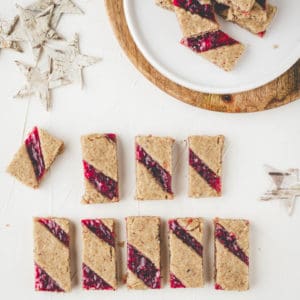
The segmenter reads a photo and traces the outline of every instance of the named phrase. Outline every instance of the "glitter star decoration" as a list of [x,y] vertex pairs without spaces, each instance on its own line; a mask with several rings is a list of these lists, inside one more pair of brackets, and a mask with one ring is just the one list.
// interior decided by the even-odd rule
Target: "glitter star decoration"
[[47,110],[49,110],[51,103],[51,99],[50,90],[61,86],[70,83],[64,79],[51,80],[49,77],[50,73],[50,60],[46,71],[42,71],[39,67],[35,67],[16,61],[17,66],[26,78],[26,83],[24,87],[16,94],[14,98],[22,98],[26,97],[35,96],[45,105]]
[[100,61],[100,58],[84,55],[80,53],[79,44],[79,37],[76,33],[73,40],[69,42],[65,49],[61,50],[55,49],[49,47],[45,47],[46,53],[51,57],[53,61],[51,79],[56,80],[60,78],[63,78],[73,83],[79,83],[82,89],[83,85],[83,80],[82,71],[84,67],[87,67]]
[[18,20],[18,17],[16,17],[11,21],[0,20],[0,49],[12,49],[17,51],[22,52],[22,50],[18,42],[18,41],[11,39],[11,35],[14,30],[15,27]]
[[70,0],[38,0],[38,1],[31,5],[26,8],[37,13],[40,13],[46,9],[50,6],[54,6],[53,12],[50,24],[52,28],[56,28],[60,19],[63,13],[64,14],[83,14],[83,11],[78,7]]
[[272,178],[272,188],[265,193],[260,199],[264,201],[268,201],[270,200],[277,199],[286,200],[286,203],[289,216],[293,213],[296,197],[300,197],[300,169],[289,169],[286,171],[281,171],[269,166],[265,167],[267,174]]
[[[39,59],[41,51],[47,41],[61,39],[61,38],[55,30],[50,27],[50,22],[54,8],[54,5],[50,6],[40,13],[38,15],[31,10],[22,8],[21,6],[17,5],[17,7],[22,27],[23,27],[26,36],[31,45],[35,61]],[[19,39],[22,40],[22,35]]]

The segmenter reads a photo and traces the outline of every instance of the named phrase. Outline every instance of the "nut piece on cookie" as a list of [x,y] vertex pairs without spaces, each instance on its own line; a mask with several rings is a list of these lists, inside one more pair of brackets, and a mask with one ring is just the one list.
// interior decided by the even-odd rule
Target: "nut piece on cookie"
[[203,230],[204,224],[202,218],[178,218],[176,219],[172,219],[168,221],[168,228],[170,259],[170,288],[176,288],[203,287],[204,283],[203,264]]
[[82,285],[85,290],[115,290],[117,287],[116,254],[115,245],[115,223],[114,219],[103,218],[101,219],[87,219],[81,220],[82,228],[83,247],[82,268]]
[[64,143],[51,135],[46,131],[38,127],[34,127],[20,148],[7,168],[7,172],[9,173],[22,183],[33,188],[38,188],[44,176],[58,155],[63,152],[64,147]]
[[172,182],[172,159],[173,155],[172,151],[174,142],[173,138],[167,137],[145,136],[138,136],[135,140],[136,171],[136,200],[154,200],[173,199]]
[[215,253],[215,289],[222,290],[230,290],[243,291],[249,289],[249,221],[240,219],[225,219],[215,218],[214,223]]
[[117,151],[117,135],[110,133],[108,134],[94,134],[86,135],[81,137],[81,142],[83,161],[85,192],[82,198],[82,204],[108,203],[119,201],[118,166]]
[[60,292],[67,292],[71,290],[70,254],[70,224],[69,220],[63,218],[47,217],[38,217],[33,219],[34,245],[34,255],[35,277],[35,291]]

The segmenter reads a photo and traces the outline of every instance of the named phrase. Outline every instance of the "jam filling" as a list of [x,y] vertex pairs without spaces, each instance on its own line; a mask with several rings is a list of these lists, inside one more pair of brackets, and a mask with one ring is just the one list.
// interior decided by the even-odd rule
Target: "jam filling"
[[87,290],[113,290],[113,288],[97,274],[92,270],[85,264],[83,262],[82,266],[83,288]]
[[117,182],[113,179],[107,176],[101,172],[97,170],[91,165],[89,164],[85,161],[83,161],[84,171],[84,175],[87,180],[92,184],[93,184],[97,191],[106,197],[112,200],[114,197],[118,197],[118,186]]
[[86,219],[81,221],[83,225],[84,225],[96,235],[101,239],[110,245],[110,246],[115,247],[115,238],[113,233],[100,219],[96,219],[90,220],[92,219]]
[[223,290],[222,286],[220,284],[216,283],[215,285],[215,289],[218,290]]
[[221,178],[216,174],[190,149],[189,152],[189,162],[190,166],[194,168],[197,172],[211,187],[212,188],[219,193],[221,192]]
[[247,255],[245,253],[239,246],[237,242],[235,234],[227,231],[221,224],[217,223],[215,225],[215,236],[221,244],[222,244],[232,253],[236,256],[247,265],[249,265],[249,259]]
[[153,289],[158,289],[161,287],[160,284],[160,270],[156,268],[156,267],[151,260],[150,260],[146,257],[134,247],[128,243],[127,246],[127,265],[129,270],[131,271],[150,288]]
[[110,133],[106,134],[105,133],[105,137],[115,143],[116,143],[116,134]]
[[258,36],[262,38],[263,36],[264,38],[264,36],[266,32],[267,31],[263,31],[256,34],[258,35]]
[[172,178],[168,171],[167,171],[158,164],[140,145],[136,145],[136,157],[137,161],[141,163],[150,171],[152,175],[165,191],[171,194],[172,194],[171,182]]
[[169,220],[168,222],[169,228],[175,235],[187,245],[193,249],[198,255],[202,256],[203,248],[201,244],[192,236],[181,226],[179,224],[177,221],[178,220]]
[[184,9],[192,14],[197,14],[201,16],[202,17],[207,18],[213,21],[216,21],[215,18],[213,7],[212,5],[208,4],[199,4],[201,3],[197,0],[173,0],[173,4],[176,6]]
[[35,290],[40,291],[62,292],[64,292],[65,291],[61,288],[59,286],[42,268],[35,263]]
[[35,175],[37,180],[40,180],[43,176],[45,172],[45,166],[39,137],[38,128],[34,127],[33,131],[31,132],[25,141],[25,145],[27,150],[27,152],[32,163]]
[[172,273],[170,273],[170,284],[171,288],[186,288],[184,284]]
[[69,245],[69,237],[67,233],[54,221],[52,219],[40,218],[38,221],[46,227],[52,234],[66,246],[68,247]]
[[258,3],[265,11],[267,7],[266,6],[266,2],[268,1],[264,0],[256,0],[257,4]]
[[227,35],[227,34],[220,30],[217,31],[211,32],[209,32],[205,33],[205,34],[193,37],[189,37],[181,39],[181,44],[185,45],[186,46],[192,50],[198,53],[204,52],[213,49],[223,46],[227,46],[235,44],[239,43],[238,42],[232,38]]

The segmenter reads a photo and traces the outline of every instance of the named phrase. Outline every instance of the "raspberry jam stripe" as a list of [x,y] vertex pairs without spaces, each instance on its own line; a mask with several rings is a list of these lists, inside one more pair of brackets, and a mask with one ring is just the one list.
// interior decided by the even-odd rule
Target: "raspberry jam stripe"
[[99,219],[86,219],[81,221],[83,225],[84,225],[91,231],[99,238],[109,244],[110,246],[115,247],[115,240],[114,233]]
[[35,263],[35,290],[38,291],[43,291],[60,292],[64,292],[64,291],[39,265]]
[[215,286],[214,286],[216,290],[224,290],[220,284],[216,283]]
[[237,242],[236,237],[233,233],[227,231],[221,224],[217,223],[215,223],[215,236],[221,244],[231,252],[247,265],[249,265],[249,259],[247,255],[245,253],[240,247]]
[[139,145],[136,145],[136,157],[137,161],[141,163],[149,170],[152,175],[161,186],[163,190],[171,194],[172,194],[171,182],[172,178],[169,172],[162,167]]
[[151,260],[150,260],[146,257],[138,250],[130,244],[128,242],[127,247],[127,263],[128,269],[136,275],[139,279],[143,281],[145,285],[152,289],[159,289],[160,287],[160,270],[156,268],[156,267]]
[[194,169],[209,185],[212,188],[219,193],[221,192],[221,178],[202,161],[190,148],[189,151],[189,165],[194,168]]
[[184,9],[192,14],[196,14],[204,18],[210,19],[211,20],[215,22],[216,21],[214,13],[213,6],[209,4],[202,4],[198,1],[200,0],[173,0],[173,4],[176,6]]
[[186,288],[186,286],[172,273],[170,273],[170,287],[173,288]]
[[189,37],[181,39],[181,44],[189,48],[195,52],[199,53],[214,49],[219,47],[232,45],[238,43],[237,41],[227,35],[227,34],[220,30],[216,31],[210,32],[208,32],[204,34],[193,37]]
[[194,250],[198,255],[202,256],[203,252],[203,248],[201,244],[192,236],[181,226],[179,224],[177,221],[178,220],[169,220],[168,222],[169,230],[173,233],[183,242]]
[[45,226],[52,234],[66,246],[68,247],[69,245],[69,235],[53,220],[51,219],[41,218],[37,220],[39,221],[38,222]]
[[83,160],[84,171],[84,175],[87,180],[96,188],[96,190],[104,196],[112,200],[113,198],[118,197],[118,186],[117,181],[107,176],[101,172],[95,169],[94,167]]
[[116,134],[110,133],[106,134],[105,133],[105,137],[109,140],[115,143],[116,143]]
[[82,263],[82,268],[83,284],[83,288],[87,290],[113,290],[113,288],[103,279],[86,265],[87,264]]
[[38,129],[39,128],[35,127],[34,128],[25,141],[25,143],[26,149],[34,169],[34,172],[37,180],[40,180],[43,176],[45,172],[45,166],[42,152],[41,147],[41,145],[39,137]]

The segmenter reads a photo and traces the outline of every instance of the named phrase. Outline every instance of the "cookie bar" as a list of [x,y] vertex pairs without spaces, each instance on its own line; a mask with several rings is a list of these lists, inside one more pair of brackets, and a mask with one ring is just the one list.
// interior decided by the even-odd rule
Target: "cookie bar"
[[48,132],[38,127],[34,127],[32,131],[31,131],[23,144],[13,158],[13,159],[7,168],[7,172],[9,173],[22,183],[30,187],[34,188],[38,188],[42,179],[54,161],[58,154],[63,153],[64,146],[63,142],[49,134]]
[[226,20],[232,22],[249,31],[260,36],[262,36],[269,26],[273,19],[278,9],[274,6],[267,4],[265,9],[259,3],[255,3],[254,7],[249,13],[245,14],[235,11],[229,7],[221,4],[216,4],[215,7],[216,13],[222,17]]
[[215,234],[215,289],[224,290],[234,290],[241,291],[249,289],[249,221],[238,219],[221,219],[217,218],[214,220]]
[[69,220],[62,218],[49,217],[49,218],[33,218],[34,240],[34,254],[35,276],[35,291],[61,292],[67,292],[71,290],[70,258],[70,225]]
[[81,141],[84,173],[85,191],[82,199],[82,203],[86,204],[115,202],[119,201],[118,174],[117,147],[117,138],[115,134],[89,134],[81,137]]
[[165,9],[172,10],[174,10],[174,7],[172,2],[174,1],[172,0],[155,0],[156,5],[157,5]]
[[224,142],[224,136],[218,135],[220,136],[191,136],[188,138],[189,154],[189,186],[188,195],[195,198],[202,197],[212,197],[221,196],[222,188],[221,180],[222,168],[222,158]]
[[200,218],[178,218],[176,219],[172,219],[168,221],[170,261],[170,284],[171,288],[203,287],[204,283],[203,272],[203,220]]
[[233,7],[240,10],[241,11],[245,12],[249,12],[252,8],[255,2],[255,0],[216,0],[220,3],[224,4],[228,6]]
[[173,199],[172,184],[172,150],[174,142],[173,138],[166,137],[144,136],[139,136],[135,138],[136,164],[136,199],[141,200],[169,199]]
[[184,37],[188,37],[195,36],[211,31],[216,31],[219,29],[219,25],[216,19],[213,6],[210,1],[202,2],[198,0],[173,0],[174,8],[176,15]]
[[159,289],[161,286],[161,276],[160,267],[161,263],[160,252],[160,221],[159,217],[126,217],[127,243],[127,287],[130,289]]
[[116,267],[115,235],[115,223],[113,219],[85,219],[81,220],[82,228],[83,246],[82,281],[83,288],[87,290],[114,290],[117,288]]

